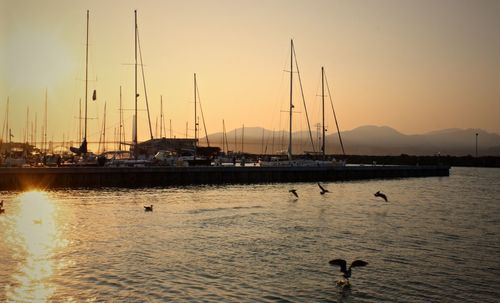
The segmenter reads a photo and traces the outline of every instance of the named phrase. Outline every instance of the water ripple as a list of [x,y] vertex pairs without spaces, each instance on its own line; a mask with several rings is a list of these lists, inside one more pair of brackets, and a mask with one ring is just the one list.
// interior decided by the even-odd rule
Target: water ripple
[[[186,187],[177,188],[80,190],[54,191],[47,193],[55,208],[54,219],[59,230],[53,235],[64,241],[45,257],[52,265],[50,274],[37,284],[52,290],[45,301],[62,302],[386,302],[499,302],[500,264],[496,257],[500,250],[500,187],[486,184],[500,184],[500,170],[454,169],[449,178],[356,181],[324,184],[332,191],[329,195],[319,196],[316,184],[301,183],[287,184]],[[33,301],[37,298],[19,287],[24,274],[35,269],[34,263],[26,263],[28,254],[24,249],[15,230],[21,208],[17,193],[7,192],[2,197],[10,207],[8,215],[0,217],[0,288],[0,302],[7,301],[6,292],[20,300]],[[332,258],[363,259],[369,262],[367,267],[353,269],[350,288],[339,288],[335,282],[341,275],[338,269],[327,264]],[[381,189],[390,195],[390,203],[385,203],[373,198],[373,193]],[[290,200],[288,190],[292,186],[300,192],[299,200]],[[141,206],[154,204],[155,212],[145,213]],[[17,264],[32,264],[22,271]]]

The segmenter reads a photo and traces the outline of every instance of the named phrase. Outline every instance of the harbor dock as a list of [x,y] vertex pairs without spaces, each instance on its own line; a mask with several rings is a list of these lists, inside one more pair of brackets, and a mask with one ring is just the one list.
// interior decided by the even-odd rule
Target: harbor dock
[[0,190],[20,190],[66,188],[136,187],[151,187],[208,184],[243,184],[262,183],[340,181],[371,179],[387,179],[417,177],[449,176],[450,167],[440,165],[418,166],[394,165],[389,166],[371,165],[350,165],[335,167],[270,167],[248,166],[243,167],[233,166],[207,166],[185,167],[158,166],[146,167],[57,167],[25,168],[0,168]]

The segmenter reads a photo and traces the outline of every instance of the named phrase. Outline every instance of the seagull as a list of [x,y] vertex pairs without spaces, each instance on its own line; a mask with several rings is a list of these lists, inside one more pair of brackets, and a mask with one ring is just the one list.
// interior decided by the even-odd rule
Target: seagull
[[335,266],[335,265],[340,266],[340,270],[343,274],[343,278],[346,280],[341,283],[338,282],[340,286],[340,284],[348,285],[349,283],[349,279],[351,276],[351,268],[356,267],[360,267],[368,265],[368,263],[362,260],[357,260],[353,261],[349,267],[348,269],[347,267],[347,263],[345,260],[341,259],[334,259],[330,261],[329,262],[330,265]]
[[151,206],[144,206],[144,211],[148,212],[152,212],[153,210],[153,205],[149,205]]
[[292,189],[288,191],[294,195],[294,196],[298,198],[299,197],[296,191],[296,189]]
[[320,194],[323,195],[326,193],[329,193],[329,190],[328,190],[323,187],[322,187],[320,183],[317,183],[319,187],[321,190]]
[[387,196],[383,193],[382,193],[379,191],[378,191],[373,195],[376,197],[380,197],[386,201],[386,202],[388,201]]

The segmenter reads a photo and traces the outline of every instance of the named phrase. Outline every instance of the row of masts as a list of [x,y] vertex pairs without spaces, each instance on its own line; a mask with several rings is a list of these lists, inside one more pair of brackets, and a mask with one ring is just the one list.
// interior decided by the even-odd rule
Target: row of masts
[[[9,125],[9,110],[10,100],[11,99],[7,98],[6,108],[4,122],[2,128],[2,133],[0,137],[0,150],[3,143],[7,143],[11,144],[14,136],[12,133],[12,130]],[[35,143],[37,135],[37,115],[35,112],[34,124],[35,125],[31,124],[31,134],[30,136],[29,109],[28,105],[26,113],[26,126],[24,134],[24,142],[31,142]],[[48,112],[48,107],[47,103],[48,99],[48,93],[46,89],[45,94],[45,101],[44,108],[45,106],[44,115],[44,123],[41,130],[41,136],[40,140],[42,149],[47,148],[48,144],[47,138]]]
[[[315,146],[312,134],[303,91],[300,76],[293,40],[291,40],[290,71],[290,90],[289,101],[290,99],[289,108],[289,141],[287,153],[288,159],[290,162],[292,159],[292,135],[293,129],[292,125],[293,117],[293,110],[295,107],[293,103],[293,86],[294,62],[296,67],[304,106],[311,144],[313,149],[313,153],[315,153]],[[343,155],[345,155],[345,152],[336,115],[334,109],[330,91],[326,77],[324,67],[321,67],[321,103],[322,113],[321,134],[322,140],[320,150],[323,160],[326,160],[326,131],[327,131],[325,123],[325,81],[328,92],[336,126]]]
[[[146,84],[144,72],[144,66],[142,63],[142,54],[140,46],[137,19],[137,11],[134,9],[134,45],[135,49],[134,56],[134,105],[132,144],[134,148],[134,157],[138,158],[138,125],[137,121],[138,117],[138,54],[141,61],[141,68],[149,127],[150,134],[150,138],[153,139],[153,135],[146,89]],[[302,87],[299,70],[294,47],[293,40],[291,40],[290,73],[289,128],[289,141],[287,153],[288,159],[292,161],[292,146],[293,112],[294,108],[293,97],[293,85],[294,63],[295,63],[301,90],[313,152],[315,152],[314,144]],[[88,152],[87,148],[88,140],[88,66],[89,57],[88,55],[89,39],[89,10],[87,10],[86,19],[85,84],[84,126],[82,142],[79,151],[84,155]],[[199,128],[198,103],[199,105],[202,118],[207,146],[210,146],[207,130],[199,95],[196,73],[194,75],[194,138],[197,143],[199,139]],[[322,140],[320,150],[323,158],[326,158],[326,154],[325,99],[325,75],[324,66],[321,69],[321,83],[322,115],[321,136]],[[122,111],[122,90],[120,85],[120,98],[119,145],[119,149],[122,150],[122,145],[125,141],[124,123],[124,119]],[[43,141],[42,146],[42,150],[47,148],[46,144],[47,140],[47,89],[45,95],[45,103],[44,126],[42,130]],[[165,123],[163,113],[163,96],[160,96],[160,105],[161,109],[160,118],[160,138],[166,131]],[[99,150],[101,142],[106,142],[106,101],[104,107],[104,118],[99,140]],[[344,154],[345,154],[336,116],[332,101],[331,103],[333,112],[341,146]],[[7,118],[2,131],[2,142],[4,135],[4,130],[8,130],[8,142],[11,142],[12,135],[8,125],[8,120]],[[224,151],[224,144],[228,151],[227,138],[225,134],[225,124],[223,120],[223,133],[222,148]],[[29,107],[27,110],[27,123],[25,139],[27,139],[28,135]],[[331,102],[331,94],[327,83],[326,82],[330,100]],[[9,100],[7,100],[7,110],[6,115],[8,118],[8,110]],[[171,121],[170,119],[170,136],[172,136]],[[81,103],[80,106],[80,121],[79,125],[81,125]],[[187,138],[188,126],[186,122],[186,136]],[[95,100],[95,90],[92,98]],[[36,128],[36,114],[35,116],[35,130]],[[79,133],[81,133],[81,126],[79,126]]]

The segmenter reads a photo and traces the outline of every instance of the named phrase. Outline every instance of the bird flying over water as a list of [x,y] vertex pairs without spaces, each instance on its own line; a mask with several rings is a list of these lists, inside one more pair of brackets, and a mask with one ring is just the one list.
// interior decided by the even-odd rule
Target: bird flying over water
[[320,194],[323,195],[326,193],[329,193],[329,190],[325,189],[319,182],[317,183],[319,187],[321,190]]
[[362,267],[368,265],[368,263],[362,260],[357,260],[353,261],[349,267],[348,269],[347,267],[347,263],[345,260],[341,259],[334,259],[330,261],[329,260],[329,264],[333,266],[340,266],[340,270],[343,274],[344,280],[345,278],[348,283],[348,281],[351,276],[351,268],[356,267]]
[[374,195],[375,197],[379,197],[383,199],[387,202],[388,201],[387,196],[383,193],[382,193],[379,191],[377,191]]
[[296,189],[292,189],[288,191],[294,195],[294,196],[298,198],[299,197],[296,191]]
[[151,206],[144,206],[144,211],[148,212],[152,212],[153,210],[153,205],[149,205]]

